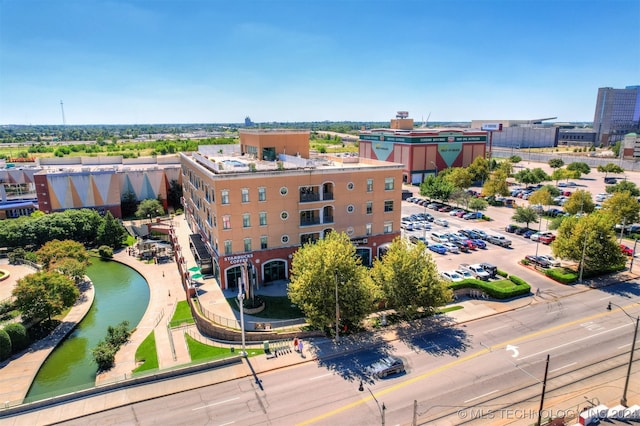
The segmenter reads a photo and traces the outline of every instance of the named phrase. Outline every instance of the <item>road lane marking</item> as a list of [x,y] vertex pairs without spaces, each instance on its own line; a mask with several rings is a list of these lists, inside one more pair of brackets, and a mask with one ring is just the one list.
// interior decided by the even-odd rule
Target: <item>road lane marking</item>
[[314,380],[322,378],[329,376],[331,376],[334,374],[332,373],[328,373],[323,375],[313,377],[308,379],[309,380]]
[[616,296],[617,295],[612,295],[604,297],[603,297],[598,300],[604,300],[612,298]]
[[631,343],[627,343],[627,344],[619,346],[617,349],[621,349],[627,347],[627,346],[631,346]]
[[236,398],[233,398],[222,401],[217,402],[200,407],[193,408],[192,411],[198,410],[222,404],[239,399],[239,397],[234,397]]
[[509,326],[506,325],[504,325],[502,326],[488,330],[485,332],[488,333],[504,328]]
[[[612,315],[616,312],[605,311],[548,328],[531,333],[527,335],[522,335],[508,341],[497,344],[453,361],[449,363],[424,373],[422,375],[413,377],[405,381],[398,383],[371,395],[365,396],[360,399],[301,422],[297,425],[307,425],[315,423],[373,400],[373,396],[379,398],[382,396],[448,370],[454,367],[498,349],[502,349],[508,344],[514,344],[545,335],[576,325],[589,320],[593,320]],[[637,307],[639,303],[634,303],[621,307],[627,310]]]
[[496,390],[489,392],[479,396],[473,398],[468,400],[464,401],[464,403],[468,403],[475,400],[492,394],[498,391],[499,390]]
[[558,349],[579,342],[604,334],[632,325],[633,324],[626,324],[621,326],[590,335],[579,339],[561,344],[554,347],[549,348],[539,352],[518,358],[518,361],[526,359],[532,357]]
[[568,364],[549,371],[550,372],[552,373],[563,369],[566,368],[570,367],[576,364],[577,364],[577,362],[573,362],[573,363]]
[[232,424],[236,423],[234,422],[236,421],[232,421],[225,423],[218,425],[219,426],[224,426]]

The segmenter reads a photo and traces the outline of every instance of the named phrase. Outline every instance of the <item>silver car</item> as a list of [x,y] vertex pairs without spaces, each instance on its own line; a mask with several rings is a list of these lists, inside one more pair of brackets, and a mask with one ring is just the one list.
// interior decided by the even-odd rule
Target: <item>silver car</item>
[[367,372],[373,376],[380,378],[386,377],[391,374],[401,373],[405,372],[405,368],[403,360],[397,357],[393,356],[388,356],[376,362],[367,368]]

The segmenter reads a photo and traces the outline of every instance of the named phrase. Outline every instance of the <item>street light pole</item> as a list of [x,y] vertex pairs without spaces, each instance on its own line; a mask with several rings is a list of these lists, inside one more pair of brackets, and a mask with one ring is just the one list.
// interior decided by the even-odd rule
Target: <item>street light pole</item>
[[385,426],[385,414],[386,408],[383,402],[381,406],[380,404],[373,394],[369,388],[367,388],[371,395],[373,399],[376,403],[379,409],[381,416],[381,426]]
[[[630,356],[624,388],[623,395],[620,401],[621,405],[628,407],[627,402],[627,393],[631,372],[631,370],[637,337],[640,321],[640,315],[635,320],[635,328],[631,347],[630,352]],[[614,303],[610,302],[609,303],[606,310],[611,310],[612,305],[617,307],[622,310],[623,313],[632,320],[635,319],[630,315],[620,306]]]
[[335,314],[336,318],[335,319],[335,333],[336,335],[335,338],[337,344],[339,341],[339,309],[338,288],[338,279],[337,272],[334,277],[335,285],[335,300],[336,298]]

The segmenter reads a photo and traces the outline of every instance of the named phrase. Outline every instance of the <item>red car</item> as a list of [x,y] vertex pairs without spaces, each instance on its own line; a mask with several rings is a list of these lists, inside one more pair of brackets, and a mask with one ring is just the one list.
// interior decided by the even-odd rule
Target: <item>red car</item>
[[620,247],[622,253],[628,256],[633,256],[634,254],[634,253],[633,249],[625,245],[621,244]]
[[539,237],[539,241],[543,243],[543,244],[547,244],[547,245],[553,242],[556,238],[557,237],[553,234],[549,233],[545,234],[544,234]]

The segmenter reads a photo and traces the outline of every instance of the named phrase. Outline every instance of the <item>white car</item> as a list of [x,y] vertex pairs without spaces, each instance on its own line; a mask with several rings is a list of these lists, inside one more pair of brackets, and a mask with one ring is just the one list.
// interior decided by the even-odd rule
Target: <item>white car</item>
[[464,279],[468,279],[475,278],[475,277],[470,271],[459,269],[455,270],[455,272],[459,274]]
[[445,219],[438,218],[434,220],[435,225],[436,224],[444,227],[448,227],[448,221]]
[[459,252],[459,248],[454,244],[449,242],[445,242],[441,244],[446,248],[448,252],[458,254]]
[[555,267],[560,266],[560,261],[552,256],[550,255],[540,255],[537,257],[547,260],[550,264],[550,265]]
[[441,275],[445,280],[453,282],[458,282],[464,280],[463,276],[459,274],[455,271],[445,271],[441,272]]

